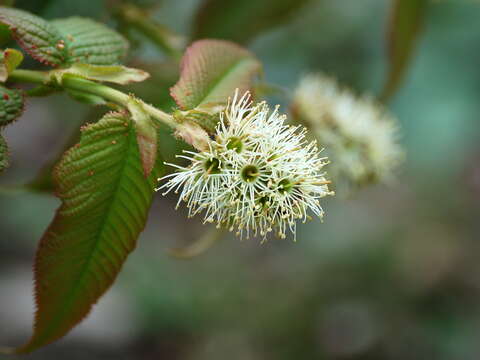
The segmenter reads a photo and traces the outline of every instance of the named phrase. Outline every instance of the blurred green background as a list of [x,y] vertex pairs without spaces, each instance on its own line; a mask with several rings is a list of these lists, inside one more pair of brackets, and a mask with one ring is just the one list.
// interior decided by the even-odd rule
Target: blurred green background
[[[202,256],[186,261],[170,258],[167,249],[191,243],[207,229],[196,219],[187,221],[185,209],[174,210],[175,198],[156,197],[147,228],[113,288],[101,301],[89,318],[63,340],[24,358],[29,359],[178,359],[187,360],[220,359],[398,359],[475,360],[480,358],[480,118],[480,3],[472,0],[437,0],[429,3],[424,29],[402,87],[389,104],[402,124],[402,141],[408,152],[407,160],[395,185],[371,187],[351,199],[329,198],[324,202],[327,213],[324,223],[314,222],[299,227],[297,243],[273,239],[264,244],[227,237]],[[259,32],[245,42],[264,64],[267,80],[292,91],[301,75],[313,71],[326,71],[359,91],[378,94],[386,73],[385,36],[391,4],[388,0],[312,0],[286,18],[272,12],[271,21],[277,25]],[[33,311],[31,266],[37,242],[59,203],[51,194],[17,191],[0,193],[0,344],[20,344],[29,337]],[[29,182],[45,164],[53,161],[83,121],[94,121],[103,110],[80,105],[62,94],[44,99],[28,99],[25,116],[4,132],[12,150],[12,166],[0,179],[2,186]],[[168,110],[174,104],[168,100],[168,87],[178,79],[177,66],[142,36],[132,32],[133,48],[130,63],[149,70],[154,78],[131,89],[141,97]],[[17,0],[17,6],[48,18],[82,15],[117,25],[111,11],[115,2],[55,0]],[[181,34],[193,33],[193,20],[202,1],[196,0],[137,1],[151,7],[154,19]],[[225,32],[225,36],[241,39],[259,24],[247,23]],[[218,19],[235,23],[236,16],[250,15],[217,9]],[[167,135],[162,143],[168,158],[179,148]],[[282,96],[271,100],[287,104]]]

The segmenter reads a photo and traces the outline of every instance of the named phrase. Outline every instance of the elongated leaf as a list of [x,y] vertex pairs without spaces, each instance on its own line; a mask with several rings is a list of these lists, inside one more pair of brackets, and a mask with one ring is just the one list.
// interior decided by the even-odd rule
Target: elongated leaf
[[23,49],[27,52],[34,58],[43,63],[53,66],[62,64],[67,59],[67,52],[62,43],[63,39],[61,33],[51,24],[47,21],[39,17],[24,11],[12,8],[0,7],[0,22],[8,25],[14,37]]
[[132,98],[128,107],[129,110],[134,121],[137,135],[137,140],[139,147],[140,155],[145,177],[148,177],[153,169],[157,158],[158,146],[157,148],[158,142],[157,131],[149,114],[144,111],[142,103],[133,98]]
[[203,105],[208,106],[226,101],[228,97],[234,93],[235,89],[239,88],[241,92],[251,89],[253,78],[261,72],[261,63],[247,50],[231,42],[220,40],[200,40],[191,45],[186,51],[181,63],[181,72],[179,81],[171,90],[171,94],[181,109],[186,110],[192,109]]
[[226,39],[241,43],[245,43],[257,35],[264,31],[279,25],[287,21],[310,0],[246,0],[236,1],[214,0],[205,0],[194,18],[194,39],[207,38],[217,38]]
[[392,96],[399,86],[401,82],[414,51],[415,45],[423,23],[425,18],[427,6],[427,0],[393,0],[394,2],[389,24],[387,40],[388,56],[389,67],[387,79],[384,86],[381,97],[385,100]]
[[95,65],[79,63],[75,63],[70,67],[66,69],[56,70],[52,71],[58,78],[59,82],[61,82],[61,77],[65,74],[71,74],[79,76],[83,78],[91,80],[108,82],[125,85],[130,83],[143,81],[150,77],[148,73],[142,70],[116,65]]
[[10,89],[0,86],[0,128],[12,122],[16,119],[22,114],[24,107],[24,98],[23,94],[21,90],[14,89]]
[[9,165],[9,160],[8,147],[6,142],[2,136],[0,134],[0,173],[4,171]]
[[128,255],[135,247],[137,238],[145,225],[154,190],[155,179],[160,175],[158,166],[147,180],[143,175],[133,122],[123,114],[108,114],[100,121],[83,129],[80,143],[67,152],[55,172],[58,196],[63,200],[61,207],[40,242],[35,265],[35,290],[37,309],[33,336],[29,343],[16,351],[20,353],[29,352],[56,340],[64,335],[90,312],[91,308],[112,284]]
[[66,63],[71,64],[77,62],[85,63],[95,65],[111,65],[118,64],[128,51],[128,43],[122,36],[104,25],[87,18],[75,17],[55,20],[50,23],[62,34],[65,46],[68,50],[68,57]]

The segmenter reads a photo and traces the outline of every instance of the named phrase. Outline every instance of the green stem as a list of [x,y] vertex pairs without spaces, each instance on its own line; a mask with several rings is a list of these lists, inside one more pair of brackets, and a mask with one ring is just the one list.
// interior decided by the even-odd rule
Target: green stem
[[185,44],[185,39],[179,35],[175,34],[164,26],[153,21],[147,13],[141,9],[131,4],[124,4],[116,9],[116,13],[120,20],[132,27],[136,29],[148,38],[167,54],[178,59],[181,55]]
[[129,95],[105,85],[74,76],[65,75],[62,77],[61,86],[65,88],[99,96],[107,100],[118,104],[126,107],[130,98]]
[[[128,109],[129,104],[131,101],[132,97],[120,91],[105,85],[74,76],[64,75],[60,84],[51,84],[51,78],[48,72],[44,72],[31,70],[14,70],[9,76],[9,80],[42,84],[48,86],[57,87],[74,90],[93,95],[99,96],[106,100],[117,104]],[[144,110],[153,118],[165,124],[170,127],[175,128],[177,124],[172,116],[148,104],[142,103]]]
[[20,81],[24,81],[41,84],[45,84],[48,80],[48,73],[39,71],[29,70],[25,70],[17,69],[12,72],[9,76],[9,80]]

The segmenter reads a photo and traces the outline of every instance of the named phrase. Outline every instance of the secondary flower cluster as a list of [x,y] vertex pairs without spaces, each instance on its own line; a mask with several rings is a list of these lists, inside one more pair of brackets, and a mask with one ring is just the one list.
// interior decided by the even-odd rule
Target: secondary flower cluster
[[397,141],[398,133],[397,120],[381,105],[371,98],[367,97],[358,97],[348,89],[340,87],[334,79],[320,74],[305,76],[296,90],[293,105],[293,114],[301,122],[307,125],[319,141],[327,150],[327,154],[333,162],[330,172],[336,184],[344,184],[347,188],[356,187],[378,181],[389,180],[392,176],[393,171],[403,158],[403,152]]
[[328,162],[325,157],[321,157],[316,142],[306,142],[304,128],[285,125],[286,116],[278,114],[278,106],[272,112],[264,101],[253,106],[248,92],[240,98],[237,92],[220,117],[214,140],[210,141],[208,150],[199,153],[187,151],[181,157],[191,162],[187,167],[172,164],[178,171],[158,180],[169,179],[159,189],[167,189],[165,194],[173,190],[180,193],[178,204],[184,201],[189,209],[189,217],[204,212],[204,222],[214,222],[221,226],[225,226],[242,238],[260,235],[265,240],[268,233],[274,232],[281,238],[285,238],[288,229],[295,235],[297,220],[307,221],[309,211],[321,219],[325,215],[318,199],[334,193],[329,188],[322,169]]

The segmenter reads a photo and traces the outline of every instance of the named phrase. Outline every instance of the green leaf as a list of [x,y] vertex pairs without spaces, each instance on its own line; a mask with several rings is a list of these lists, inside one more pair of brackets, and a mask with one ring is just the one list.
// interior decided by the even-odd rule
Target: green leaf
[[14,37],[23,49],[39,61],[51,66],[67,66],[77,62],[95,65],[113,65],[118,64],[128,51],[128,43],[121,35],[105,26],[90,19],[78,17],[73,17],[48,21],[22,10],[0,6],[0,22],[9,26]]
[[17,68],[22,62],[24,58],[22,53],[20,51],[13,49],[6,49],[0,55],[0,82],[5,82],[8,78],[9,74]]
[[94,105],[94,106],[107,104],[107,103],[104,98],[103,98],[99,96],[82,92],[70,89],[67,89],[66,91],[70,97],[77,101],[90,105]]
[[11,40],[11,32],[6,24],[0,23],[0,47],[3,47],[7,45]]
[[128,49],[128,42],[118,33],[104,25],[87,18],[75,17],[55,20],[50,23],[62,34],[66,49],[68,49],[68,57],[66,63],[71,64],[77,62],[95,65],[112,65],[120,63],[127,53]]
[[217,38],[226,39],[241,43],[245,43],[262,32],[286,22],[300,9],[311,0],[246,0],[236,1],[214,0],[205,0],[194,18],[194,39],[207,38]]
[[180,78],[176,85],[171,88],[171,95],[182,110],[189,110],[201,106],[210,106],[214,104],[224,103],[234,92],[237,87],[241,93],[251,89],[253,79],[261,72],[261,64],[249,51],[231,42],[220,40],[199,40],[191,45],[186,51],[181,63],[181,71]]
[[9,165],[9,153],[7,144],[3,137],[0,134],[0,173],[4,171]]
[[43,63],[53,66],[62,64],[67,59],[67,52],[62,43],[63,39],[61,33],[51,24],[47,21],[39,17],[24,11],[12,8],[0,7],[0,22],[9,26],[13,36],[24,50],[34,58]]
[[386,100],[392,96],[398,88],[401,82],[413,54],[416,42],[425,18],[428,0],[394,0],[392,12],[389,23],[387,39],[388,56],[389,68],[387,78],[383,88],[381,98]]
[[133,97],[127,106],[135,123],[137,139],[145,178],[149,176],[156,162],[158,147],[158,142],[157,131],[148,113],[144,111],[142,103]]
[[83,128],[80,143],[69,150],[54,172],[58,195],[62,201],[61,207],[40,242],[35,263],[35,294],[37,309],[33,336],[28,344],[18,349],[16,353],[26,353],[52,342],[65,335],[89,313],[92,307],[113,283],[129,253],[135,248],[138,236],[144,228],[153,196],[156,179],[160,174],[160,166],[156,166],[150,177],[146,179],[143,175],[134,124],[126,115],[110,113],[97,123]]
[[80,63],[76,63],[66,69],[52,71],[53,75],[58,77],[59,82],[61,82],[61,77],[65,74],[69,74],[76,75],[89,80],[108,82],[125,85],[130,83],[143,81],[150,77],[148,73],[142,70],[116,65],[107,66],[86,64]]
[[8,89],[0,85],[0,128],[12,122],[16,119],[23,113],[24,105],[24,98],[23,94],[21,90],[13,89]]

